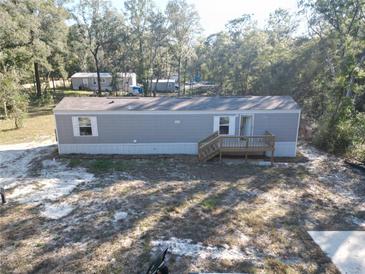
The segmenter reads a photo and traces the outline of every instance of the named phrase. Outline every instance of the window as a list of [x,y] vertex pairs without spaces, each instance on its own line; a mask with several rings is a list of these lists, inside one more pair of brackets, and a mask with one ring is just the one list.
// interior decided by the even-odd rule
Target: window
[[78,117],[79,125],[80,136],[88,135],[92,136],[92,130],[91,119],[87,117]]
[[80,136],[98,136],[97,119],[97,117],[89,116],[74,116],[73,118],[72,116],[73,135],[77,137]]
[[219,134],[226,135],[230,134],[229,133],[229,116],[224,116],[219,118]]
[[214,116],[213,125],[213,132],[217,132],[222,135],[235,135],[236,130],[235,132],[236,116],[234,115],[224,115],[220,116]]

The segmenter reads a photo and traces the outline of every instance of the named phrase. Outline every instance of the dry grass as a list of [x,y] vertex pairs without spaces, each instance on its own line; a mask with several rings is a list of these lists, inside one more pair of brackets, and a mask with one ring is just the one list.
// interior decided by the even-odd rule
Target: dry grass
[[24,127],[19,129],[15,129],[14,121],[9,119],[7,120],[0,120],[0,144],[11,144],[18,143],[29,142],[37,140],[41,137],[45,137],[54,136],[55,125],[51,107],[47,107],[43,108],[32,108],[24,120]]
[[[337,185],[319,181],[316,175],[302,167],[266,168],[241,164],[229,165],[215,161],[203,164],[190,157],[174,158],[123,158],[97,159],[79,158],[75,157],[56,159],[73,168],[81,166],[96,174],[96,179],[90,183],[80,185],[69,195],[59,200],[77,207],[70,214],[58,220],[44,219],[39,213],[43,206],[30,206],[11,201],[0,209],[0,231],[0,256],[5,259],[0,262],[3,272],[34,273],[79,272],[90,273],[140,273],[146,270],[156,251],[150,241],[167,240],[173,237],[181,239],[191,239],[193,244],[200,242],[205,246],[211,246],[248,252],[248,259],[240,261],[222,259],[196,258],[168,253],[168,264],[172,273],[183,273],[200,271],[211,272],[288,273],[338,273],[337,269],[305,232],[310,229],[323,227],[338,228],[352,228],[350,220],[339,216],[353,216],[355,204],[352,199],[336,192]],[[364,191],[356,181],[359,175],[353,174],[354,181],[349,187],[360,195]],[[116,211],[128,212],[127,219],[116,222],[112,220]]]
[[[43,106],[38,106],[35,97],[30,97],[32,98],[24,120],[24,127],[16,130],[14,122],[12,119],[4,120],[0,120],[0,144],[10,144],[37,141],[41,136],[42,138],[49,137],[55,138],[55,125],[53,113],[54,104]],[[64,89],[55,91],[54,97],[55,103],[59,102],[64,96],[72,96],[76,97],[81,96],[89,96],[94,93],[91,91],[81,91],[75,90]]]

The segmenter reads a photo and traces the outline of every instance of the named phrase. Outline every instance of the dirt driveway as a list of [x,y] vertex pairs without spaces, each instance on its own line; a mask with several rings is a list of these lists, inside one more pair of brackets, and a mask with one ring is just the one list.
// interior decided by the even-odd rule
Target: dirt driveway
[[304,163],[277,163],[274,168],[246,164],[242,161],[227,160],[222,163],[217,162],[199,163],[192,157],[166,158],[162,157],[140,158],[58,158],[56,151],[56,146],[47,140],[38,143],[0,146],[0,185],[6,187],[8,203],[0,207],[0,273],[43,273],[76,272],[99,273],[144,273],[152,257],[164,247],[169,246],[168,263],[171,273],[187,273],[191,271],[267,273],[338,273],[337,269],[307,234],[307,230],[365,230],[365,174],[348,168],[341,160],[321,153],[309,147],[302,147],[302,153],[310,159]]

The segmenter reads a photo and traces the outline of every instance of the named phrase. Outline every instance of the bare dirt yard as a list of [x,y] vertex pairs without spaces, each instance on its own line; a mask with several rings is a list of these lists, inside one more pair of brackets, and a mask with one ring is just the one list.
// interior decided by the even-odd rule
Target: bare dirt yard
[[5,187],[8,202],[0,207],[0,273],[144,273],[153,257],[165,247],[169,247],[167,260],[171,273],[206,272],[291,273],[339,273],[330,260],[313,241],[306,231],[313,230],[365,230],[365,181],[364,174],[347,166],[342,160],[322,153],[308,146],[301,146],[301,152],[308,160],[297,163],[276,163],[274,167],[253,165],[240,160],[229,160],[200,163],[193,157],[148,157],[142,158],[112,157],[88,158],[79,156],[59,157],[53,141],[45,139],[32,143],[0,146],[0,186]]

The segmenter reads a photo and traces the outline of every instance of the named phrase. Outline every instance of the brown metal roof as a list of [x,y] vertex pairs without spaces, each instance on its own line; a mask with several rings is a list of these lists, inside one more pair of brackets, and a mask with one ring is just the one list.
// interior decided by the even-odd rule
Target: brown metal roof
[[187,98],[181,97],[169,97],[118,97],[114,98],[104,97],[64,97],[57,105],[54,110],[57,111],[223,111],[246,110],[299,110],[300,108],[291,96],[257,96],[235,97],[193,97]]

